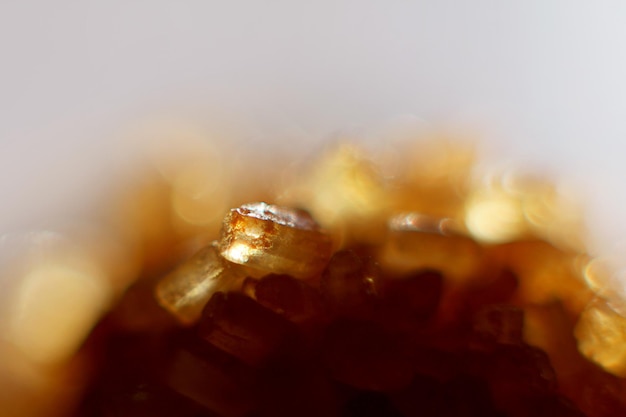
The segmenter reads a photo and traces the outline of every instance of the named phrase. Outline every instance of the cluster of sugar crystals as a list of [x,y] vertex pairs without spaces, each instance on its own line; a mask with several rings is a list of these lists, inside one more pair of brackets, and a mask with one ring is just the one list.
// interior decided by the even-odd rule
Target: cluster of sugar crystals
[[[484,203],[476,213],[467,184],[458,184],[465,176],[454,170],[454,181],[413,168],[397,184],[374,179],[371,162],[341,147],[309,181],[298,179],[298,184],[315,189],[296,189],[275,197],[281,204],[249,203],[226,212],[220,237],[163,276],[134,286],[142,302],[131,308],[117,309],[102,323],[106,337],[101,370],[78,410],[81,416],[222,416],[226,417],[347,416],[524,417],[528,416],[603,417],[626,415],[626,319],[586,285],[579,267],[585,253],[547,240],[533,222],[502,233],[471,230],[486,222]],[[524,205],[508,194],[505,212],[488,212],[497,224],[506,224],[510,212],[518,223]],[[127,325],[142,309],[155,313],[140,326]],[[335,185],[320,182],[327,170],[339,178]],[[434,182],[430,185],[412,183],[410,178]],[[431,203],[429,197],[443,208],[439,214]],[[335,212],[329,202],[340,198]],[[366,209],[360,206],[361,201],[375,206]],[[472,228],[464,223],[471,217]]]

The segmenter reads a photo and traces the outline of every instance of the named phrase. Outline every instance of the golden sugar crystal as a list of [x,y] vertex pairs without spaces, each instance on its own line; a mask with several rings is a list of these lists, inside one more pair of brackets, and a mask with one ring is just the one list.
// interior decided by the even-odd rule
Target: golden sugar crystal
[[490,243],[503,243],[526,239],[532,236],[547,240],[558,246],[575,250],[584,250],[582,243],[582,215],[574,203],[572,195],[543,180],[527,176],[510,174],[499,178],[494,178],[474,190],[465,202],[465,223],[473,237],[480,241]]
[[545,241],[535,240],[519,241],[494,246],[489,249],[489,256],[493,261],[502,265],[514,272],[519,278],[519,287],[515,298],[524,303],[543,304],[559,301],[563,303],[566,310],[575,315],[580,313],[590,300],[592,293],[583,277],[584,264],[580,263],[580,258],[577,253],[562,250]]
[[219,254],[216,245],[212,244],[202,249],[175,270],[160,281],[156,288],[156,297],[159,303],[176,317],[182,324],[189,325],[195,323],[200,317],[204,306],[216,291],[232,289],[241,282],[243,275],[230,266]]
[[405,271],[422,268],[439,270],[452,279],[456,280],[468,277],[475,273],[480,265],[481,255],[481,248],[475,241],[457,232],[452,220],[448,219],[438,219],[415,213],[394,216],[389,223],[389,235],[383,246],[382,259],[383,265],[396,269]]
[[580,352],[590,360],[596,363],[612,374],[622,377],[626,377],[626,318],[615,311],[603,300],[597,299],[590,303],[581,315],[575,329],[575,334]]
[[346,220],[346,216],[369,217],[383,210],[385,206],[383,184],[377,169],[357,147],[344,145],[327,155],[319,165],[319,169],[314,173],[311,200],[314,211],[332,222],[340,220]]
[[[384,235],[385,225],[385,214],[389,211],[391,199],[384,180],[377,166],[367,157],[366,153],[354,145],[342,144],[324,155],[311,172],[302,178],[297,178],[297,182],[280,196],[280,201],[288,205],[295,205],[303,207],[310,211],[321,224],[332,231],[342,243],[348,244],[355,241],[375,242]],[[368,223],[368,227],[361,226]]]
[[306,278],[315,276],[321,272],[330,257],[332,246],[331,239],[318,225],[306,211],[276,206],[260,202],[244,205],[231,211],[225,218],[219,248],[221,255],[229,261],[273,273],[290,275],[299,278]]
[[583,359],[576,346],[576,341],[573,334],[574,322],[561,302],[554,302],[546,304],[534,304],[524,307],[524,341],[529,344],[540,348],[549,354],[553,366],[564,382],[580,371],[583,366]]

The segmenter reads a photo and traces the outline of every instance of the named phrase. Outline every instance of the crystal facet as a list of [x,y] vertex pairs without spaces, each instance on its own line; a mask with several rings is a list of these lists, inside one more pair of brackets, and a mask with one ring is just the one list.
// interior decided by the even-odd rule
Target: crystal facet
[[221,255],[229,261],[277,274],[287,274],[299,278],[308,278],[313,277],[321,272],[331,253],[332,244],[329,236],[323,232],[308,213],[304,211],[260,203],[251,203],[232,210],[225,218],[219,247]]
[[209,245],[201,250],[171,273],[160,281],[156,289],[156,297],[160,304],[169,311],[182,323],[187,325],[195,323],[200,317],[203,308],[215,292],[232,288],[241,282],[242,277],[221,258],[215,245]]

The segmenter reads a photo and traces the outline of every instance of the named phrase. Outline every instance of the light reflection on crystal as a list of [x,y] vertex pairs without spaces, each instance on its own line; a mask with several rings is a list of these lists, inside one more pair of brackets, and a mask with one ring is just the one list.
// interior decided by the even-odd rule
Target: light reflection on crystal
[[246,264],[250,258],[250,257],[255,255],[259,251],[242,242],[234,242],[226,249],[222,253],[223,256],[233,262],[240,264]]
[[315,222],[307,212],[301,210],[269,205],[265,203],[259,202],[244,205],[231,211],[225,216],[219,247],[221,255],[228,261],[271,273],[287,274],[300,278],[308,278],[313,277],[321,272],[330,256],[332,245],[331,239]]

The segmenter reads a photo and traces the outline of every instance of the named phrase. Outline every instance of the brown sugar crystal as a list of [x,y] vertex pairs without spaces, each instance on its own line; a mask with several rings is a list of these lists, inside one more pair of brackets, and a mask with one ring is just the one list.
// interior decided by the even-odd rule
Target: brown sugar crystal
[[322,316],[324,308],[320,294],[316,289],[301,281],[287,275],[281,275],[271,274],[262,278],[254,284],[253,297],[262,305],[285,317],[291,321],[298,322],[305,322]]
[[382,246],[382,261],[385,265],[405,271],[415,269],[433,269],[443,271],[450,279],[461,280],[472,275],[480,265],[481,255],[481,248],[475,241],[459,232],[455,223],[452,219],[444,218],[440,219],[422,215],[418,213],[409,213],[395,216],[389,220],[389,234]]
[[241,417],[246,415],[254,408],[256,387],[253,372],[238,362],[217,351],[208,349],[186,349],[182,348],[173,354],[166,376],[166,383],[177,393],[192,400],[213,413],[226,417]]
[[305,211],[271,205],[264,203],[251,203],[232,210],[225,218],[220,244],[220,253],[226,260],[272,273],[287,274],[300,278],[311,278],[323,269],[331,253],[331,241],[329,236],[322,231],[310,215]]
[[[133,288],[152,288],[155,281],[137,281],[92,335],[114,344],[123,339],[125,348],[97,350],[92,383],[74,415],[91,417],[180,415],[184,417],[278,417],[289,416],[370,417],[609,417],[626,415],[626,320],[623,309],[594,293],[599,285],[587,286],[582,270],[591,257],[580,250],[551,241],[522,205],[516,206],[525,223],[522,233],[499,230],[505,219],[481,216],[502,206],[491,201],[468,204],[463,202],[472,192],[466,174],[450,176],[425,165],[419,179],[448,178],[428,185],[406,182],[368,181],[358,190],[359,178],[377,177],[351,173],[362,165],[337,163],[352,160],[350,148],[342,148],[342,158],[320,168],[314,179],[302,184],[315,184],[314,191],[297,194],[325,228],[303,209],[255,202],[226,211],[220,236],[211,244],[160,277],[153,294],[167,320],[155,320],[144,326],[120,325],[116,318],[133,310]],[[329,194],[322,189],[338,171],[342,175],[340,184],[329,184]],[[274,201],[290,201],[277,194]]]
[[324,299],[331,308],[340,313],[351,315],[355,315],[371,313],[374,305],[381,297],[382,283],[380,270],[370,257],[361,255],[354,251],[347,250],[335,253],[329,262],[320,279],[320,290]]
[[584,355],[612,373],[622,377],[626,377],[626,319],[617,312],[604,300],[598,299],[588,305],[581,315],[575,331],[580,350]]
[[228,262],[221,258],[215,245],[209,245],[201,250],[171,273],[160,281],[156,288],[156,297],[160,304],[169,311],[182,323],[186,325],[193,324],[200,318],[202,310],[213,294],[220,290],[227,290],[237,285],[243,277],[234,268],[230,267]]
[[202,318],[199,325],[198,334],[203,340],[251,365],[258,365],[265,361],[271,356],[277,354],[288,340],[292,327],[285,319],[246,296],[235,292],[226,293],[218,292],[211,299],[204,309]]

